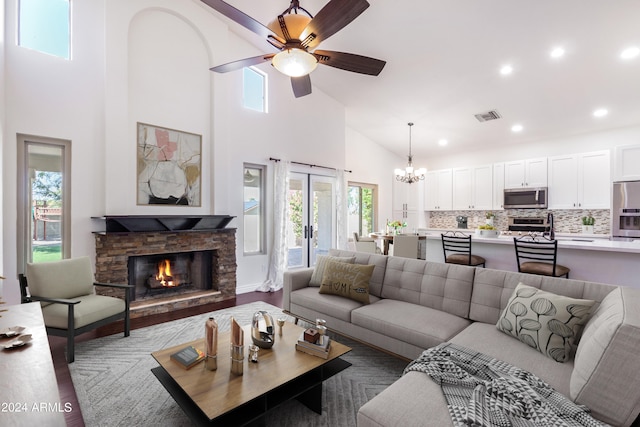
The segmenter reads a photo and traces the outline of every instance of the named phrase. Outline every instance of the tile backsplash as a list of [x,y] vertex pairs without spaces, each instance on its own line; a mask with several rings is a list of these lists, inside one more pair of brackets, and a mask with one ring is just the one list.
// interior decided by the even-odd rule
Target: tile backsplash
[[[508,224],[508,217],[546,217],[549,212],[553,213],[554,217],[554,228],[557,233],[580,233],[582,230],[582,217],[590,215],[595,218],[594,231],[595,234],[610,234],[610,210],[605,209],[583,210],[553,210],[531,209],[511,209],[505,210],[490,211],[495,214],[494,225],[498,230],[503,231],[507,230]],[[486,222],[485,216],[488,211],[432,211],[427,213],[428,228],[437,228],[448,229],[457,227],[456,216],[468,216],[468,228],[473,229]]]

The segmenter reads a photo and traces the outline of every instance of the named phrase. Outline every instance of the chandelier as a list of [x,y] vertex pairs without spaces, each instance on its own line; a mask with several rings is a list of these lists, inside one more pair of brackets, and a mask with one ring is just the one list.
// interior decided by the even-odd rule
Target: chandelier
[[414,169],[412,162],[411,143],[411,128],[415,123],[408,123],[409,129],[409,150],[408,161],[407,166],[403,169],[395,169],[394,173],[397,181],[408,183],[410,184],[425,179],[426,172],[426,168]]

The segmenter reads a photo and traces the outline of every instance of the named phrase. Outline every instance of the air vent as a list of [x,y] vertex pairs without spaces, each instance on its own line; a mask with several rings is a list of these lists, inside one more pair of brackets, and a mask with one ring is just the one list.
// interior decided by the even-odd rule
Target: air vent
[[490,110],[490,111],[482,113],[476,114],[475,117],[479,122],[484,122],[501,118],[501,115],[495,110]]

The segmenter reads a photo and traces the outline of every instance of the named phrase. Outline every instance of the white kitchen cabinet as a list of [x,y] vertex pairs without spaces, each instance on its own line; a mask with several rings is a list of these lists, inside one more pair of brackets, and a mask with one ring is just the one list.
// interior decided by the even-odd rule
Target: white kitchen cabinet
[[610,190],[611,186],[610,169],[610,157],[609,150],[595,152],[558,156],[549,158],[549,191],[548,199],[549,209],[610,209]]
[[409,184],[394,180],[393,187],[393,216],[392,220],[399,220],[407,223],[406,230],[412,231],[411,230],[419,228],[421,225],[419,219],[418,209],[420,192],[423,184],[420,182]]
[[436,210],[452,210],[452,170],[450,169],[441,170],[431,171],[427,173],[424,188],[424,209],[429,211]]
[[453,178],[452,185],[453,186],[452,205],[454,210],[491,210],[493,203],[493,170],[492,165],[486,165],[474,167],[453,169],[452,174]]
[[615,147],[614,177],[612,181],[635,181],[640,180],[640,145],[628,145],[624,146],[619,146]]
[[504,172],[505,188],[510,189],[510,188],[543,187],[547,187],[547,157],[515,161],[505,162],[504,167]]
[[505,186],[504,163],[497,163],[493,165],[493,195],[492,210],[499,210],[504,209],[504,192]]

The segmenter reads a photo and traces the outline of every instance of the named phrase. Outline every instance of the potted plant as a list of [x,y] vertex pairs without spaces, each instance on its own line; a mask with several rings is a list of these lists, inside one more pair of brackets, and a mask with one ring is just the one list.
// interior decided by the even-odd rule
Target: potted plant
[[493,226],[494,225],[494,221],[495,215],[492,211],[489,211],[485,213],[486,224],[489,225]]
[[595,218],[593,218],[590,213],[588,216],[586,216],[582,217],[582,233],[587,234],[593,234],[594,230]]

